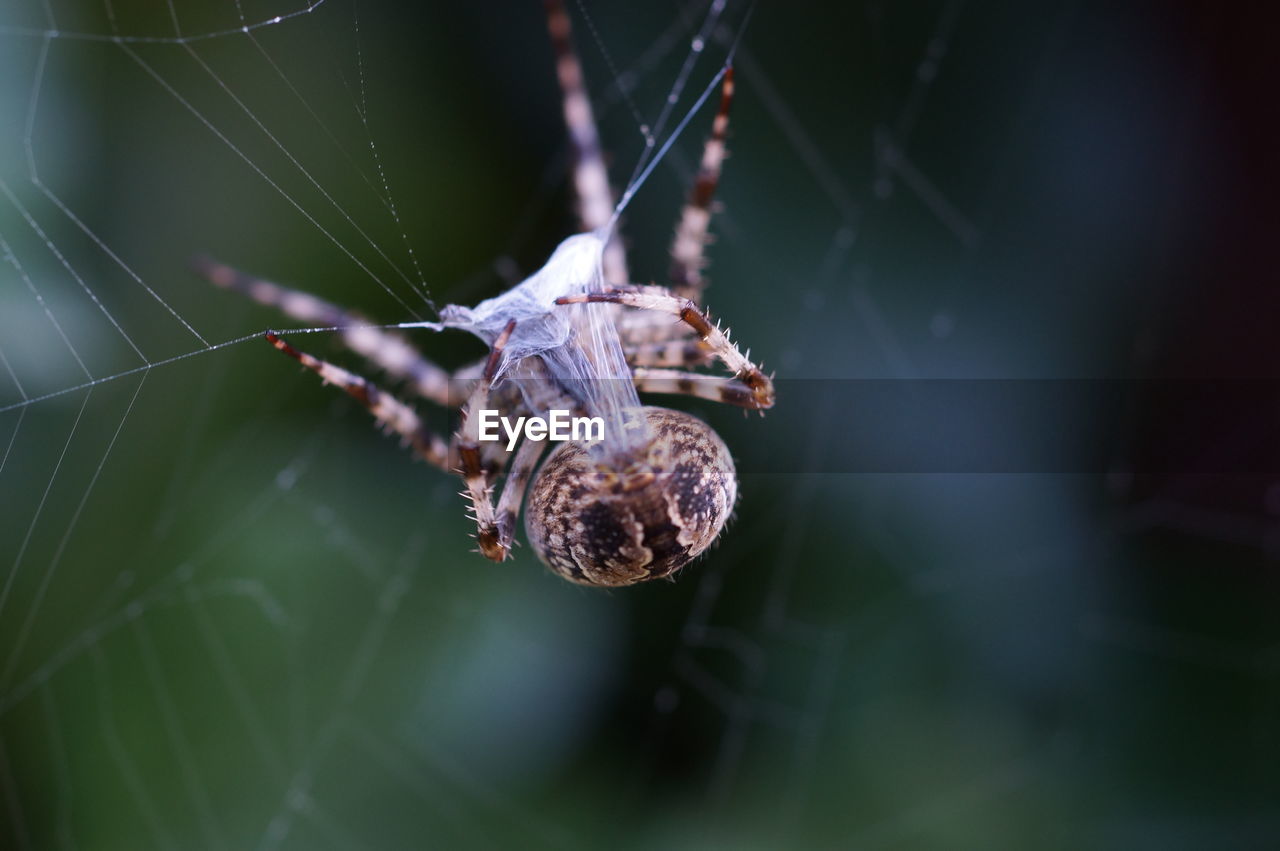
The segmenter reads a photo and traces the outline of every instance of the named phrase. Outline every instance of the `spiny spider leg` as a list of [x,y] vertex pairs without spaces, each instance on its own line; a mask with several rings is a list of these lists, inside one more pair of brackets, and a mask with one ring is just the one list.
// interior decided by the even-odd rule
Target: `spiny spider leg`
[[313,295],[243,273],[230,266],[202,257],[192,261],[195,271],[218,287],[238,292],[265,306],[276,308],[287,316],[312,325],[342,328],[341,337],[348,348],[372,362],[394,378],[407,381],[418,395],[443,406],[449,406],[449,375],[445,370],[426,359],[403,337],[385,329],[371,327],[367,320]]
[[513,318],[505,327],[493,344],[482,377],[472,392],[465,406],[457,436],[457,444],[460,470],[467,489],[463,494],[470,499],[477,528],[477,539],[480,551],[487,558],[499,562],[504,560],[510,548],[502,545],[491,495],[489,473],[482,461],[482,454],[479,436],[479,411],[487,407],[490,391],[506,345],[517,324]]
[[416,412],[407,405],[363,377],[294,348],[275,334],[269,332],[264,336],[275,348],[298,361],[305,367],[319,375],[325,383],[337,385],[367,408],[374,417],[389,430],[399,434],[420,458],[444,470],[451,470],[448,444],[441,438],[427,429]]
[[723,77],[721,99],[713,124],[711,133],[705,142],[699,170],[688,201],[684,206],[671,249],[672,263],[670,274],[675,294],[699,302],[706,283],[702,272],[707,263],[704,252],[709,240],[709,224],[713,210],[712,203],[727,153],[726,141],[729,119],[729,110],[734,96],[734,75],[730,66]]
[[[613,216],[614,203],[595,119],[584,81],[581,65],[572,44],[570,19],[561,0],[545,0],[548,27],[556,59],[556,70],[563,97],[563,114],[572,144],[574,157],[574,186],[578,201],[579,218],[585,231],[594,231],[607,225]],[[606,246],[602,263],[605,280],[612,282],[629,281],[624,248],[616,235]]]
[[678,297],[660,287],[651,286],[565,296],[556,300],[556,304],[593,303],[611,303],[675,316],[688,325],[728,369],[751,390],[755,404],[751,406],[760,409],[772,408],[775,396],[772,380],[745,356],[721,329],[691,300]]
[[758,411],[771,405],[762,403],[757,391],[746,382],[732,377],[714,376],[683,370],[636,367],[633,371],[633,382],[638,392],[693,396]]

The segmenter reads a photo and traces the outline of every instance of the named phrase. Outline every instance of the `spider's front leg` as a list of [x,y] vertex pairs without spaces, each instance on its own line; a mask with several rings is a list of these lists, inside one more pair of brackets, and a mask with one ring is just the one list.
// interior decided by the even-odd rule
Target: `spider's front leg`
[[402,336],[390,330],[376,327],[366,319],[311,294],[244,273],[232,267],[203,257],[193,259],[194,271],[218,287],[240,293],[260,304],[277,309],[288,316],[309,324],[337,328],[347,347],[376,365],[394,379],[407,381],[417,395],[446,407],[450,405],[450,376],[445,370],[425,358]]
[[362,404],[387,429],[401,436],[420,458],[444,470],[451,469],[448,445],[442,438],[427,429],[418,414],[402,401],[361,376],[294,348],[274,333],[268,333],[264,336],[279,351],[291,357],[321,377],[324,382],[338,386]]
[[705,248],[710,238],[709,227],[713,209],[713,200],[727,153],[727,138],[730,108],[734,94],[733,67],[726,69],[723,77],[721,99],[711,132],[705,142],[698,172],[688,200],[684,206],[671,248],[672,264],[670,274],[675,294],[699,302],[706,283],[703,271],[706,265]]
[[[492,501],[490,471],[485,462],[480,440],[480,411],[487,407],[494,378],[501,363],[503,351],[516,326],[515,320],[511,320],[493,344],[480,381],[476,385],[467,401],[457,436],[457,449],[460,466],[458,471],[466,484],[464,495],[470,499],[477,528],[477,540],[480,552],[491,560],[501,562],[508,556],[513,532],[504,536]],[[517,461],[526,456],[525,447],[521,446],[517,454]],[[517,470],[513,467],[513,479]]]
[[[595,303],[609,303],[674,315],[690,327],[715,357],[727,367],[746,392],[739,400],[735,399],[732,403],[755,409],[772,408],[776,397],[771,378],[738,349],[725,332],[712,322],[710,316],[689,299],[678,297],[662,287],[649,286],[606,290],[601,292],[577,294],[556,299],[556,304]],[[707,378],[694,373],[682,373],[660,377],[690,380]],[[642,370],[636,369],[637,378]]]
[[690,396],[728,404],[747,409],[760,411],[769,406],[762,403],[756,390],[743,381],[736,378],[710,375],[685,370],[637,367],[633,371],[633,382],[638,392]]
[[[584,79],[582,68],[572,44],[571,25],[563,0],[546,0],[545,7],[549,31],[556,58],[556,70],[562,93],[562,109],[573,152],[573,183],[578,202],[579,219],[585,231],[593,231],[606,226],[613,217],[614,202],[599,136]],[[602,261],[605,279],[620,283],[629,279],[624,249],[620,240],[615,236],[607,243]]]

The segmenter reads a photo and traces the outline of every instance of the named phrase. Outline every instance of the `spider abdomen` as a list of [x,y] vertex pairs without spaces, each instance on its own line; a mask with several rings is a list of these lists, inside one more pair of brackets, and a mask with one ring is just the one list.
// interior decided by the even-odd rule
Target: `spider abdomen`
[[546,461],[533,484],[525,519],[527,537],[540,559],[559,575],[577,583],[601,586],[621,586],[669,576],[707,549],[723,529],[736,501],[737,485],[733,461],[725,444],[707,424],[688,414],[664,408],[645,407],[652,440],[621,469],[598,463],[580,443],[562,443]]

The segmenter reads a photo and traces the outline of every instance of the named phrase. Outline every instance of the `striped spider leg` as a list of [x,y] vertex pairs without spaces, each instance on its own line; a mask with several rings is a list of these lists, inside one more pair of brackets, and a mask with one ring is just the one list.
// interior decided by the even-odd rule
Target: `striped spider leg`
[[493,344],[480,380],[473,389],[463,409],[462,420],[457,433],[457,446],[460,465],[459,471],[467,485],[463,495],[470,499],[473,518],[477,525],[477,540],[481,554],[494,561],[502,562],[509,553],[514,535],[514,519],[506,515],[514,505],[517,512],[524,486],[541,454],[542,443],[524,441],[516,454],[516,460],[500,498],[501,509],[495,509],[492,499],[491,473],[483,463],[478,412],[488,408],[490,395],[505,348],[516,326],[514,319],[509,322]]
[[727,143],[729,112],[734,96],[734,68],[728,67],[723,77],[720,103],[713,124],[711,133],[704,143],[702,158],[689,198],[683,209],[670,250],[672,262],[669,274],[674,294],[698,303],[706,284],[703,271],[707,264],[705,249],[712,239],[709,229],[715,193],[728,152]]
[[[728,152],[727,143],[730,110],[734,94],[734,74],[731,66],[725,70],[720,101],[710,134],[704,143],[701,161],[689,196],[683,208],[670,249],[670,294],[699,305],[707,282],[704,271],[707,264],[705,248],[713,240],[708,227],[715,208],[713,200]],[[622,314],[618,325],[630,363],[637,367],[703,366],[715,356],[706,339],[690,337],[698,330],[688,323],[673,325],[646,311]],[[689,376],[651,371],[647,375],[645,390],[663,393],[688,392],[685,382]],[[702,389],[692,394],[727,402],[701,384]]]
[[[569,133],[573,155],[573,184],[578,203],[577,212],[583,231],[595,231],[607,226],[613,217],[614,200],[610,187],[602,148],[580,62],[572,44],[571,23],[562,0],[546,0],[545,5],[549,33],[556,61],[556,71],[561,90],[563,117]],[[602,262],[605,279],[617,283],[629,281],[624,246],[615,235],[606,246]]]
[[407,339],[391,330],[374,327],[363,317],[308,293],[285,287],[270,281],[246,274],[232,267],[201,256],[191,263],[195,272],[216,286],[239,293],[262,305],[276,309],[285,315],[309,325],[340,329],[341,340],[349,349],[373,363],[395,379],[405,381],[418,396],[446,407],[450,406],[450,382],[455,376],[423,357]]
[[448,443],[425,427],[417,413],[405,403],[361,376],[294,348],[274,333],[269,332],[264,336],[277,350],[295,359],[305,367],[320,376],[324,383],[338,386],[358,401],[389,431],[396,433],[420,458],[444,470],[452,469],[451,452]]
[[[663,287],[648,287],[614,288],[603,292],[578,294],[557,299],[557,304],[608,303],[675,316],[697,335],[702,344],[733,373],[733,378],[711,377],[696,372],[640,366],[633,367],[632,372],[637,389],[643,392],[678,393],[696,396],[752,409],[763,410],[774,406],[775,394],[772,379],[739,350],[725,331],[691,300],[679,297]],[[687,348],[681,347],[676,353],[686,352]]]
[[624,352],[628,365],[632,367],[689,367],[705,364],[711,356],[710,349],[705,343],[692,335],[692,330],[685,326],[680,326],[686,333],[673,339],[642,342],[623,341]]
[[[369,326],[362,318],[313,295],[245,274],[229,266],[204,258],[197,258],[192,265],[196,272],[217,286],[243,294],[259,304],[277,309],[287,316],[309,324],[339,328],[342,340],[351,349],[382,369],[391,378],[403,381],[419,396],[442,405],[449,405],[449,373],[420,355],[406,339],[390,331]],[[444,470],[454,469],[448,442],[428,430],[413,408],[364,377],[294,348],[273,332],[264,336],[277,350],[291,357],[321,377],[324,382],[341,388],[367,408],[384,427],[398,435],[420,458]]]

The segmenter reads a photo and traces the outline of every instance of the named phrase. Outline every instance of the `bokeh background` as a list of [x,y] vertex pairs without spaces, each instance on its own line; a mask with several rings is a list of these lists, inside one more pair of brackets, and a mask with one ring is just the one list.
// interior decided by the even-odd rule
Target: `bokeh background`
[[[193,277],[188,260],[203,253],[395,323],[426,313],[410,281],[440,302],[474,303],[533,270],[574,226],[557,92],[539,3],[328,3],[247,35],[235,29],[298,9],[284,3],[48,4],[23,0],[0,11],[0,353],[0,846],[20,848],[632,847],[1259,848],[1280,844],[1280,621],[1275,573],[1280,488],[1250,449],[1274,444],[1275,420],[1171,416],[1144,392],[1150,378],[1276,379],[1274,62],[1268,21],[1255,12],[1176,3],[766,3],[728,3],[675,113],[682,117],[739,34],[738,82],[708,303],[780,378],[779,411],[763,419],[684,401],[726,435],[743,472],[738,516],[716,550],[673,582],[609,593],[577,588],[548,575],[525,548],[501,567],[474,556],[456,483],[412,461],[357,408],[254,340],[207,348],[288,323]],[[897,422],[856,404],[863,381],[1113,379],[1087,419],[1105,424],[1096,463],[995,470],[881,469]],[[708,10],[707,3],[587,3],[569,4],[616,184],[625,182]],[[704,110],[637,196],[623,222],[637,280],[663,280],[668,239],[711,112]],[[1000,449],[1083,427],[1046,409],[1011,411],[959,436],[946,415],[912,424],[912,440]],[[1210,456],[1246,448],[1213,476],[1150,456],[1172,436]],[[413,338],[445,365],[476,358],[477,341],[422,332]],[[326,334],[294,341],[353,366]]]

